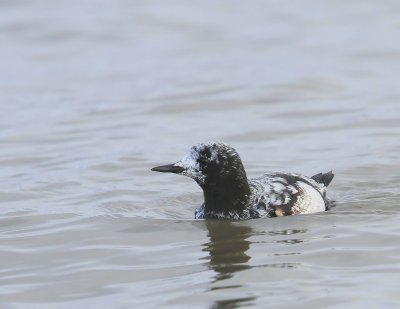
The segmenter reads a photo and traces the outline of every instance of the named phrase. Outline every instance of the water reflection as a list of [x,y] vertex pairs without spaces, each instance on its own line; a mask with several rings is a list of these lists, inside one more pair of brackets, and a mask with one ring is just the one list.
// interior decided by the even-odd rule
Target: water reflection
[[[247,262],[252,258],[246,253],[250,247],[250,241],[246,240],[252,235],[252,228],[248,226],[238,225],[238,223],[233,223],[229,221],[216,221],[206,220],[205,224],[208,230],[209,242],[205,243],[203,251],[208,252],[208,267],[216,272],[213,283],[233,277],[236,272],[252,268]],[[238,308],[243,306],[247,306],[257,298],[255,297],[242,297],[238,298],[226,299],[215,301],[211,307],[212,309],[229,308]],[[241,288],[240,284],[220,287],[212,287],[210,290]]]
[[233,277],[234,273],[240,271],[251,268],[247,263],[251,257],[245,253],[250,247],[250,243],[247,239],[250,237],[252,230],[249,226],[244,226],[235,224],[229,221],[213,221],[207,220],[205,223],[208,230],[209,242],[205,243],[203,251],[209,252],[209,260],[208,267],[216,272],[216,274],[214,278],[215,282]]
[[[274,231],[269,231],[255,232],[250,226],[228,221],[215,221],[209,220],[205,222],[208,232],[209,242],[203,244],[203,251],[209,252],[208,261],[208,268],[215,271],[214,282],[232,278],[236,272],[252,268],[247,262],[252,258],[246,253],[249,249],[251,243],[256,244],[261,244],[276,243],[290,245],[300,244],[306,240],[299,235],[306,233],[308,229],[289,229]],[[255,266],[256,267],[280,267],[284,268],[298,266],[296,263],[268,263],[270,264]],[[300,252],[285,252],[283,253],[275,253],[274,256],[289,255],[296,255]],[[264,237],[260,240],[254,240],[251,242],[247,239],[251,236]],[[237,286],[229,286],[232,288]]]
[[240,298],[228,300],[224,300],[216,301],[211,307],[211,309],[229,309],[242,307],[246,307],[252,304],[252,300],[253,301],[257,298],[253,297],[246,297],[244,298]]
[[[289,236],[293,235],[306,233],[308,231],[305,229],[285,229],[287,230],[275,231],[269,231],[265,233],[271,236],[279,236],[284,235],[284,236],[288,235]],[[295,238],[289,237],[291,238],[279,239],[281,240],[276,240],[277,243],[290,244],[296,244],[304,242],[304,239],[299,238]]]
[[[282,261],[281,263],[276,263],[276,259],[271,263],[254,266],[248,265],[251,257],[248,253],[251,244],[255,245],[260,244],[267,246],[272,243],[287,245],[292,245],[301,243],[304,241],[299,234],[307,233],[307,229],[289,229],[274,231],[254,231],[251,226],[236,222],[208,220],[204,222],[208,232],[209,241],[203,245],[203,251],[210,253],[206,258],[208,267],[216,273],[211,284],[214,284],[223,280],[232,278],[237,272],[249,269],[253,267],[290,268],[297,268],[301,264]],[[256,300],[256,297],[240,297],[236,298],[219,300],[213,303],[212,308],[236,308],[249,305]],[[234,289],[242,287],[241,283],[221,286],[215,285],[210,288],[210,291],[215,291],[221,289]],[[301,253],[296,252],[275,253],[274,256],[287,255],[296,255]],[[251,242],[249,240],[250,236],[254,236]],[[258,236],[263,239],[257,240]]]

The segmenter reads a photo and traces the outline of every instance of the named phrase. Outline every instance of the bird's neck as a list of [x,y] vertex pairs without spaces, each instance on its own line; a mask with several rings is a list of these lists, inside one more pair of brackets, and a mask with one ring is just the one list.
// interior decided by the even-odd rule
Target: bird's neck
[[243,211],[249,202],[251,193],[249,184],[246,176],[241,176],[239,177],[231,177],[203,185],[202,187],[205,201],[204,205],[206,212],[223,212],[236,211],[238,212]]

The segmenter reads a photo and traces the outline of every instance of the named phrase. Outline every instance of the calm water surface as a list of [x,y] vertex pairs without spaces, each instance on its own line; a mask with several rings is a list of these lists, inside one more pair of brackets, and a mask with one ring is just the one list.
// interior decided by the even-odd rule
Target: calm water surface
[[[0,1],[0,308],[191,308],[396,308],[400,306],[400,39],[400,3],[396,1],[216,1],[77,1]],[[334,210],[322,214],[238,222],[193,221],[193,211],[202,201],[201,191],[192,180],[174,175],[150,173],[151,166],[175,162],[196,142],[222,140],[234,146],[240,153],[250,178],[269,170],[293,171],[310,175],[331,170],[337,174],[329,192],[339,203]]]

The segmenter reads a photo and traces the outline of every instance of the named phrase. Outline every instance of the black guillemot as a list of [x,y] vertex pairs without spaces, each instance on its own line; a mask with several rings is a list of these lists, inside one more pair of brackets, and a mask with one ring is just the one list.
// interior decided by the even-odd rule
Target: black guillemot
[[333,172],[322,173],[309,177],[298,174],[273,172],[265,174],[259,178],[248,179],[241,160],[235,149],[224,143],[218,142],[213,142],[196,145],[192,147],[187,155],[181,160],[173,164],[165,165],[152,168],[152,171],[173,173],[187,176],[195,180],[202,189],[204,194],[204,203],[195,212],[195,219],[225,219],[242,220],[255,218],[285,216],[321,212],[329,209],[331,203],[326,197],[326,189],[334,177]]

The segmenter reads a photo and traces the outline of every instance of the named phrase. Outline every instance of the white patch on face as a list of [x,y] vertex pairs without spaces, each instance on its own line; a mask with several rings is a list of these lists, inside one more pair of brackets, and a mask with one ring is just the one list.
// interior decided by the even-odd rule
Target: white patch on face
[[203,184],[205,180],[205,176],[201,173],[200,168],[200,166],[198,160],[199,155],[197,151],[193,148],[192,147],[188,154],[181,159],[181,160],[174,164],[174,166],[178,166],[184,168],[185,170],[181,174],[189,177]]
[[[203,153],[206,148],[210,151],[210,156],[206,159],[210,162],[214,162],[217,166],[221,163],[219,160],[219,156],[221,156],[223,160],[227,158],[227,154],[233,158],[237,158],[240,159],[234,149],[223,143],[217,142],[212,142],[204,144],[199,144],[191,148],[188,154],[182,158],[179,162],[175,163],[175,166],[181,167],[185,169],[181,174],[189,177],[195,180],[200,184],[204,184],[206,180],[206,176],[201,171],[201,167],[199,163],[199,153]],[[236,169],[236,167],[234,164],[229,168]]]

